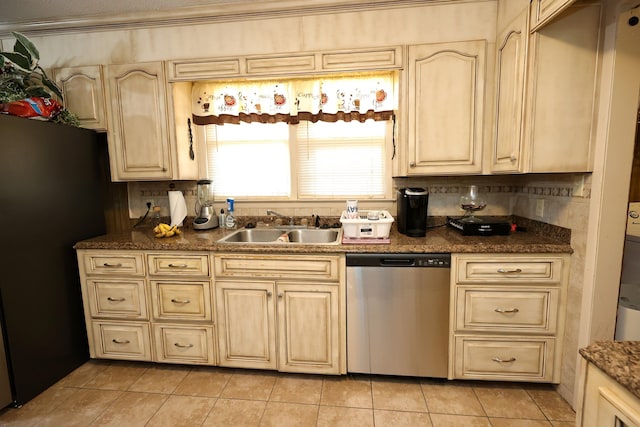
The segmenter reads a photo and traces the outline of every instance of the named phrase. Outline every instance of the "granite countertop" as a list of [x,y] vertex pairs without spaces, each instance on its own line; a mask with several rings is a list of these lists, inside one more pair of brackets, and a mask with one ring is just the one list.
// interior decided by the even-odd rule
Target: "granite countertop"
[[236,230],[218,229],[202,231],[184,227],[182,234],[168,238],[156,238],[150,227],[135,228],[130,231],[105,235],[81,241],[74,245],[75,249],[157,250],[173,250],[235,252],[286,253],[344,253],[348,252],[407,253],[571,253],[572,249],[565,235],[563,239],[549,232],[514,232],[507,236],[464,236],[457,231],[446,226],[429,228],[425,237],[413,238],[399,233],[394,222],[390,232],[390,243],[382,244],[351,244],[323,245],[286,243],[260,244],[241,244],[217,243],[217,241]]
[[582,356],[640,399],[640,341],[603,341],[594,343],[585,348],[578,350]]

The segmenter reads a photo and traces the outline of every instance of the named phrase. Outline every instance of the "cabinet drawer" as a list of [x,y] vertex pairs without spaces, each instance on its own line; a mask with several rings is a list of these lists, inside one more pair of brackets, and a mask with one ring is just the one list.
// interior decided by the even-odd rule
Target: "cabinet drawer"
[[144,276],[145,273],[144,268],[143,254],[138,252],[124,253],[95,252],[83,253],[84,266],[87,275],[110,275]]
[[517,256],[499,257],[476,257],[460,256],[455,258],[456,283],[502,283],[515,284],[520,283],[533,284],[537,283],[544,284],[561,284],[563,277],[563,257],[521,257]]
[[556,333],[557,324],[559,297],[559,289],[555,288],[541,290],[535,289],[515,289],[506,291],[500,288],[484,289],[457,287],[456,292],[456,330],[547,333]]
[[455,336],[454,379],[476,379],[497,380],[547,382],[552,380],[553,370],[553,356],[555,340],[551,338],[528,339],[505,337],[505,339],[499,339],[492,337],[479,337]]
[[209,257],[205,254],[191,254],[187,255],[175,254],[148,254],[148,262],[149,274],[154,275],[189,276],[209,276]]
[[117,318],[122,318],[142,320],[148,319],[146,299],[145,284],[143,279],[129,281],[123,280],[114,281],[104,280],[87,280],[87,286],[89,302],[89,309],[92,317]]
[[339,257],[335,256],[269,256],[259,257],[246,255],[229,254],[229,255],[215,255],[215,277],[243,277],[266,278],[293,278],[297,280],[304,279],[335,281],[339,280],[340,276]]
[[160,281],[151,281],[151,292],[153,303],[152,303],[154,318],[160,320],[174,319],[185,320],[212,320],[210,282],[182,282]]
[[106,358],[151,361],[151,345],[149,324],[143,323],[117,323],[95,322],[93,324],[94,337],[96,348],[96,356],[100,358]]
[[215,361],[214,357],[213,340],[213,327],[187,327],[171,325],[154,325],[154,331],[157,362],[178,363],[203,364],[213,365]]

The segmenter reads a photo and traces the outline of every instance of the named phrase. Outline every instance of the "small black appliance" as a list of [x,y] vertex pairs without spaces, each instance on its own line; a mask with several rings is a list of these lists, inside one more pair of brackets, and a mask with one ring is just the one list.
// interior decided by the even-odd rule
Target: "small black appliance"
[[404,188],[397,191],[397,226],[399,232],[411,237],[424,237],[426,234],[427,213],[429,192],[423,188]]
[[504,218],[491,216],[483,216],[479,217],[474,217],[474,221],[465,221],[466,217],[447,217],[447,223],[450,227],[459,231],[464,235],[470,235],[479,236],[483,235],[487,236],[496,235],[509,235],[511,231],[511,223]]

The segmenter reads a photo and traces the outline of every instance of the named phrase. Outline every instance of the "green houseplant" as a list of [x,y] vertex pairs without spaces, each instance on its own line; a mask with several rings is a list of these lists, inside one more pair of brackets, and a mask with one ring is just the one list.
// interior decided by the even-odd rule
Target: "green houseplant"
[[[61,91],[53,80],[49,78],[44,69],[39,65],[40,55],[35,45],[23,34],[16,32],[11,32],[16,41],[12,52],[6,51],[0,51],[0,104],[31,98],[57,99],[62,104],[63,96]],[[79,126],[79,122],[76,116],[63,107],[59,113],[50,119],[52,121],[75,126]]]

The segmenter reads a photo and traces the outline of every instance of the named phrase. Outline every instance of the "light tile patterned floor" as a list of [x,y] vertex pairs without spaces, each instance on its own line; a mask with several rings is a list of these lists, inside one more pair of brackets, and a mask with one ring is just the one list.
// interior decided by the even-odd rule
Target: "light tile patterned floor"
[[0,412],[0,426],[119,426],[177,427],[210,426],[346,426],[501,427],[574,427],[575,413],[550,385],[507,383],[470,382],[357,375],[339,377],[285,374],[276,372],[109,361],[90,361],[19,409],[8,408]]

